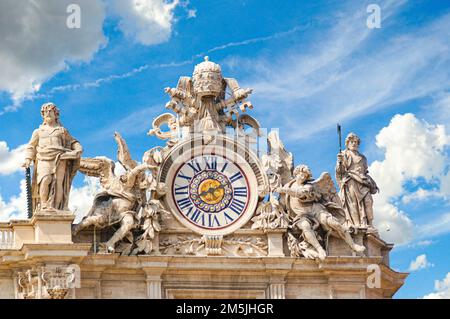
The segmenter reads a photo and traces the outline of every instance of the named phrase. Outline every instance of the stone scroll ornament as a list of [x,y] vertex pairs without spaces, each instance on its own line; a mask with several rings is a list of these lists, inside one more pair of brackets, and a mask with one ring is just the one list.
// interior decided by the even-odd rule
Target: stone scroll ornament
[[80,164],[80,160],[83,149],[80,143],[70,135],[69,131],[63,127],[60,121],[60,112],[56,105],[52,103],[46,103],[41,108],[41,113],[43,121],[39,128],[34,131],[26,149],[24,167],[29,168],[33,163],[32,194],[32,211],[52,213],[69,210],[68,205],[71,186]]
[[[99,229],[119,227],[108,241],[100,245],[108,252],[118,252],[128,255],[143,252],[147,254],[153,250],[153,241],[157,232],[161,230],[159,223],[159,215],[165,211],[161,203],[154,196],[147,197],[147,191],[154,191],[157,186],[153,174],[156,174],[161,159],[161,155],[158,149],[146,153],[145,162],[139,165],[131,158],[129,150],[125,141],[117,131],[114,137],[118,145],[118,160],[125,169],[125,173],[119,176],[114,174],[115,162],[103,157],[81,159],[80,171],[84,174],[100,178],[100,182],[103,189],[101,193],[96,195],[92,207],[87,215],[74,229],[74,235],[87,227],[94,226]],[[152,175],[146,175],[146,171],[151,171]]]
[[[179,133],[180,135],[177,118],[173,114],[169,113],[165,113],[155,118],[152,124],[152,128],[148,131],[147,135],[152,136],[153,135],[162,140],[167,140],[167,146],[170,147],[174,146],[179,140]],[[165,131],[163,127],[165,124],[170,129]]]

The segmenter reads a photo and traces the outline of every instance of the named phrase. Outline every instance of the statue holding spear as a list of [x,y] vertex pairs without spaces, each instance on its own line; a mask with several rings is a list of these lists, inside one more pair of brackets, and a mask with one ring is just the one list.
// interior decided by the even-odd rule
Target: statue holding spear
[[340,195],[346,214],[346,221],[349,225],[359,229],[366,229],[369,231],[376,232],[373,226],[373,200],[372,195],[377,193],[379,190],[375,182],[368,173],[368,166],[366,157],[358,151],[361,141],[359,137],[354,133],[350,133],[345,140],[346,149],[342,152],[341,133],[341,127],[338,123],[338,130],[340,150],[337,156],[336,173],[336,178],[340,187]]

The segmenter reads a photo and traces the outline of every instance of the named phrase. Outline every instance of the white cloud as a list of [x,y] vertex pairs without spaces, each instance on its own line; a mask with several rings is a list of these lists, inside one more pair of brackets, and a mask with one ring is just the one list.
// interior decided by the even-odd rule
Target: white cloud
[[[99,181],[97,178],[85,177],[83,186],[79,187],[72,187],[69,199],[69,207],[71,211],[75,213],[76,217],[75,222],[80,221],[83,216],[87,214],[93,202],[94,197],[101,190]],[[27,219],[27,209],[26,184],[24,179],[20,183],[20,193],[18,196],[14,196],[5,202],[0,194],[0,221],[8,221],[11,219]]]
[[197,16],[197,10],[195,9],[189,9],[188,12],[188,19],[192,18],[196,18]]
[[89,211],[92,206],[95,195],[101,191],[101,187],[98,178],[90,177],[84,177],[84,186],[77,188],[72,188],[69,199],[69,209],[75,213],[76,217],[74,223],[78,223]]
[[435,288],[436,292],[432,293],[429,294],[424,296],[424,299],[450,299],[450,271],[442,281],[436,280],[435,283]]
[[0,141],[0,175],[9,175],[14,173],[22,169],[21,165],[23,164],[25,157],[26,144],[18,147],[12,150],[11,151],[5,141]]
[[0,221],[8,221],[11,219],[27,219],[26,184],[25,180],[20,181],[20,194],[11,198],[5,203],[0,193]]
[[172,33],[173,24],[175,23],[174,12],[175,8],[180,4],[179,0],[169,2],[162,0],[113,0],[113,7],[114,13],[120,17],[120,22],[119,26],[121,31],[128,37],[139,43],[146,45],[152,45],[162,43],[168,41]]
[[374,225],[379,231],[381,237],[386,241],[391,243],[400,244],[406,243],[412,239],[414,234],[414,225],[411,219],[406,214],[393,204],[386,202],[384,198],[380,199],[381,195],[375,195],[374,200]]
[[[393,117],[388,126],[382,129],[376,137],[376,145],[384,151],[384,160],[372,162],[369,168],[370,173],[377,182],[381,192],[374,196],[375,223],[384,239],[399,244],[405,243],[411,240],[417,231],[422,232],[426,228],[426,236],[432,236],[437,234],[438,230],[447,229],[441,221],[434,221],[429,225],[422,226],[418,231],[407,214],[394,205],[397,199],[405,198],[404,202],[407,202],[413,198],[433,194],[433,196],[444,197],[449,196],[444,186],[447,166],[450,161],[445,149],[450,143],[450,137],[446,133],[444,126],[440,125],[431,125],[418,119],[412,114],[397,115]],[[412,193],[405,188],[405,183],[409,181],[415,181],[421,178],[427,183],[436,183],[439,188],[433,191],[425,192],[416,191]]]
[[6,111],[11,111],[18,107],[20,100],[26,96],[39,90],[42,83],[60,71],[66,69],[68,62],[89,62],[95,53],[105,42],[102,28],[104,17],[104,6],[102,0],[76,0],[81,9],[81,29],[69,29],[66,24],[67,19],[70,14],[66,12],[67,6],[74,2],[70,0],[1,0],[0,5],[0,63],[0,91],[5,91],[11,94],[15,104],[6,108]]
[[[244,79],[245,85],[255,89],[253,103],[264,105],[263,109],[254,109],[262,116],[279,119],[279,122],[291,132],[289,138],[293,140],[308,137],[319,131],[334,126],[336,122],[349,121],[387,107],[393,107],[399,103],[434,94],[447,90],[450,84],[450,75],[447,71],[450,67],[450,15],[439,16],[435,21],[418,29],[412,29],[406,33],[398,34],[365,28],[366,11],[353,7],[339,17],[337,24],[327,32],[320,32],[316,39],[312,34],[314,45],[292,48],[267,56],[246,59],[235,57],[238,71],[244,70],[250,75]],[[395,20],[388,17],[397,13],[405,1],[380,1],[383,14],[383,28],[395,29]],[[293,113],[303,115],[292,117]]]
[[430,267],[434,267],[434,264],[430,263],[427,259],[426,255],[424,254],[417,256],[415,260],[411,261],[409,268],[409,271],[417,271],[423,269],[429,268]]
[[392,198],[400,196],[404,193],[403,185],[405,181],[422,177],[427,181],[431,181],[442,176],[448,162],[448,158],[444,148],[450,144],[450,136],[447,135],[443,125],[431,125],[416,118],[414,114],[408,113],[403,115],[398,114],[393,117],[388,126],[382,129],[376,137],[376,145],[383,150],[385,155],[383,161],[376,161],[371,164],[370,171],[376,179],[384,197],[388,197]]

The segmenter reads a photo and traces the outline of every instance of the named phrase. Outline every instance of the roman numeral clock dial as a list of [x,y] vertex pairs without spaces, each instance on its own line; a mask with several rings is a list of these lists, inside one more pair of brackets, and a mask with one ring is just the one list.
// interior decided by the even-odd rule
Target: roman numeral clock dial
[[176,215],[183,224],[199,233],[206,234],[226,234],[241,226],[250,218],[257,200],[251,189],[251,185],[256,183],[255,176],[247,163],[238,163],[229,159],[225,156],[213,154],[202,154],[188,159],[172,170],[171,191],[169,200],[170,206],[174,206]]

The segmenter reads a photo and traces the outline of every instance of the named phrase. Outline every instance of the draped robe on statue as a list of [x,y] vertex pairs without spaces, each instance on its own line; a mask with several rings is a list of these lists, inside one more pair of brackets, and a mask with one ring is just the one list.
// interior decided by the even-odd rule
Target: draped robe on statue
[[[80,159],[82,148],[79,142],[73,138],[65,128],[59,125],[54,127],[43,124],[38,129],[34,131],[26,151],[26,158],[34,161],[34,171],[32,185],[33,212],[44,207],[60,210],[68,210],[68,202],[71,185],[79,166]],[[40,193],[42,180],[50,175],[51,180],[48,191],[48,199],[46,203],[41,203],[41,198]]]

